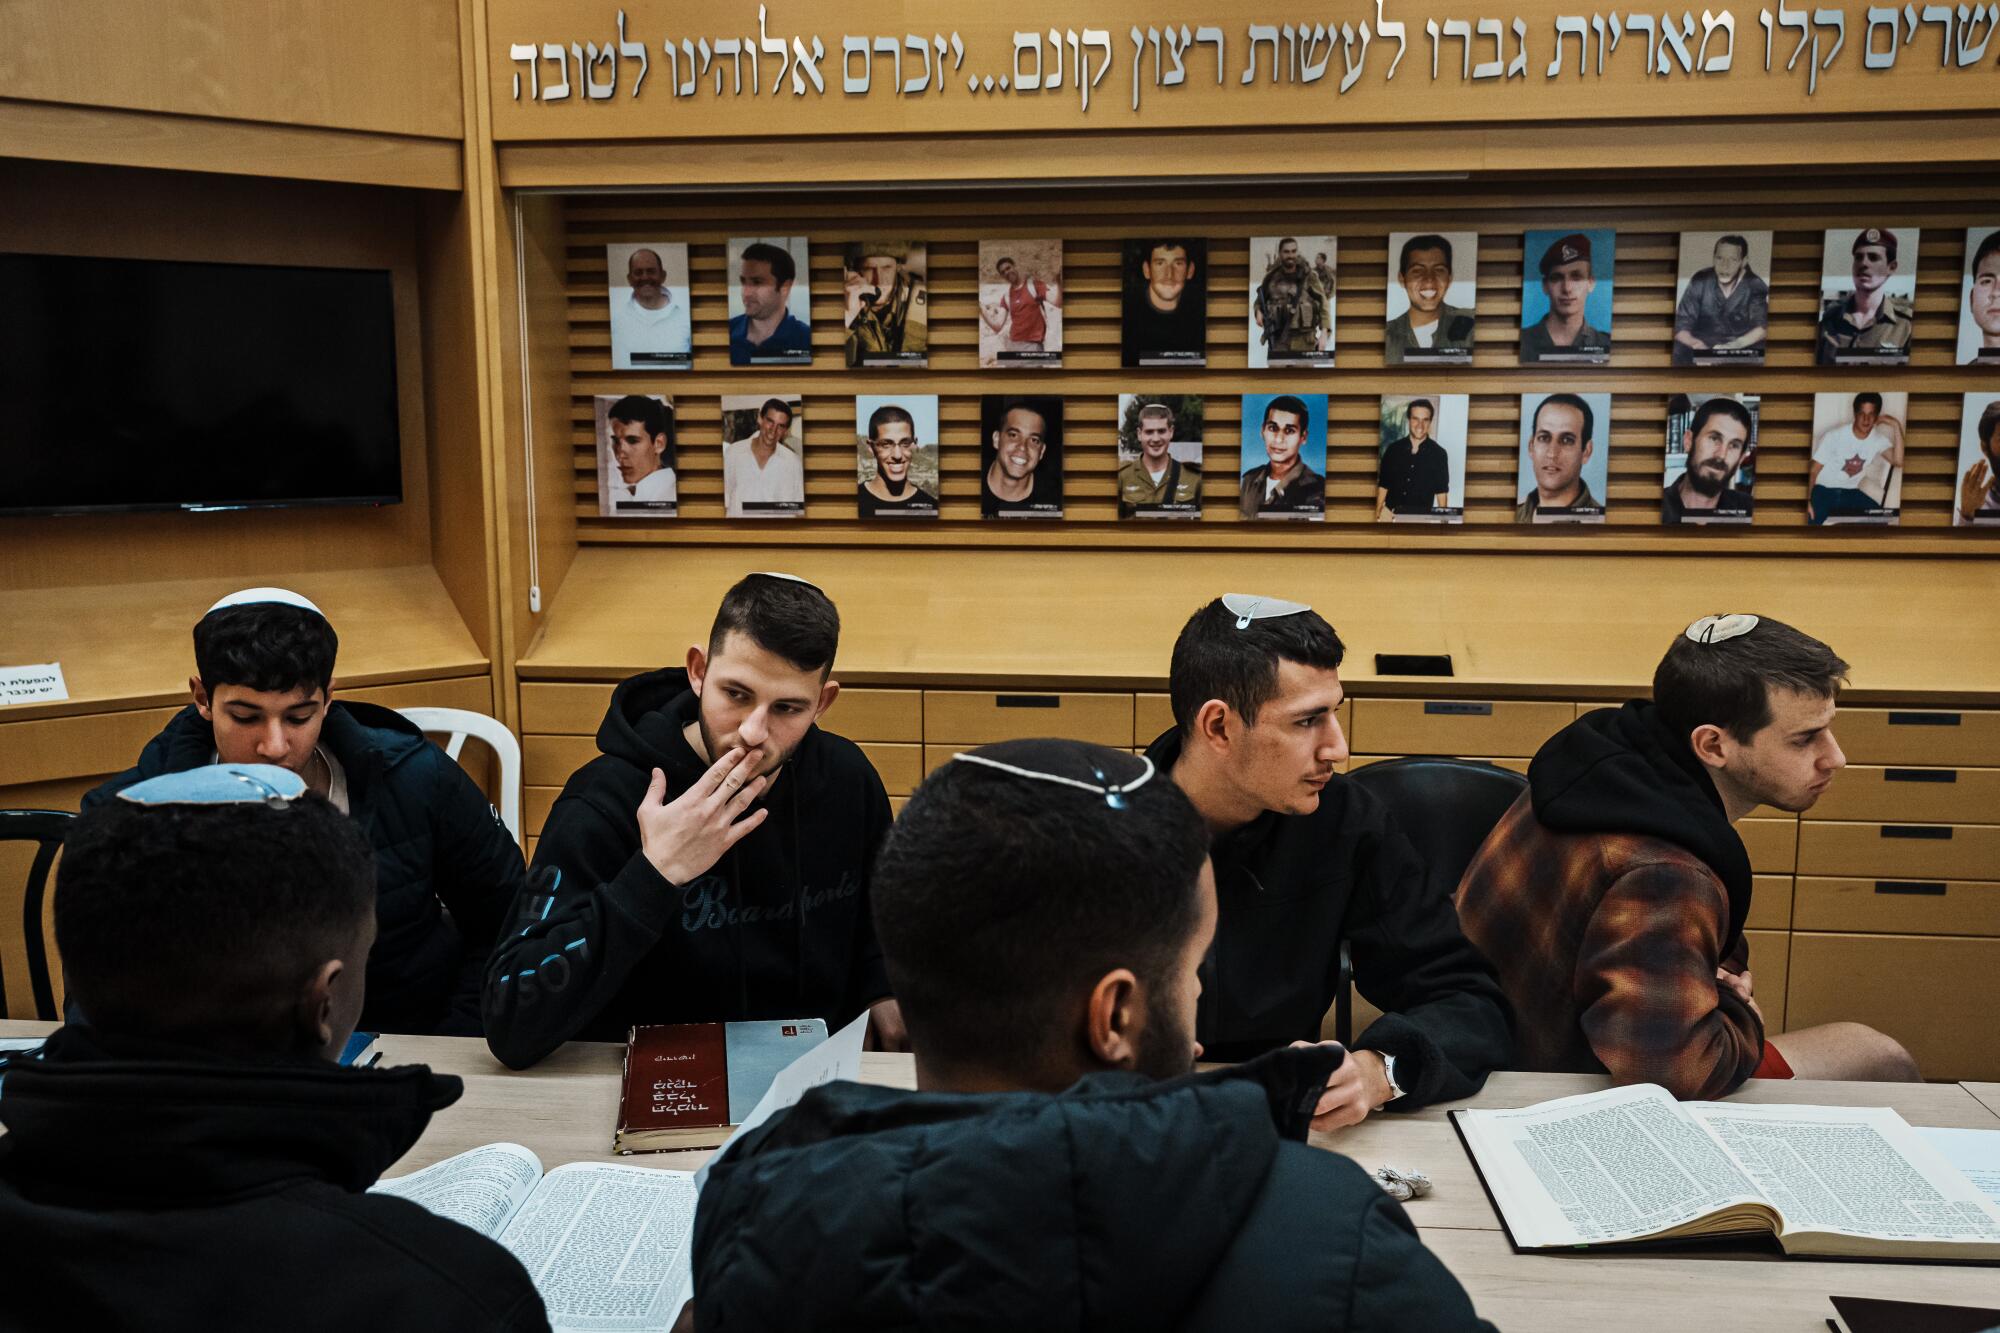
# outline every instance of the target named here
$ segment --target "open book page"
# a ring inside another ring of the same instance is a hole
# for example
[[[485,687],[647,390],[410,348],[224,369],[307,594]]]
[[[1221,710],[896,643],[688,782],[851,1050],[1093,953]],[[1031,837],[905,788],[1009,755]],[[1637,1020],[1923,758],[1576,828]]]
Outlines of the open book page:
[[[698,1193],[691,1174],[618,1164],[583,1162],[561,1166],[550,1172],[499,1238],[519,1258],[542,1295],[551,1325],[558,1330],[668,1330],[688,1295],[683,1279]]]
[[[1665,1090],[1649,1083],[1579,1095],[1521,1109],[1453,1112],[1517,1246],[1528,1248],[1589,1245],[1657,1236],[1720,1213],[1729,1215],[1694,1231],[1773,1230],[1774,1224],[1755,1185]]]
[[[429,1210],[496,1239],[542,1178],[542,1165],[533,1151],[513,1143],[496,1143],[475,1148],[405,1176],[380,1181],[372,1191],[407,1198]]]
[[[1916,1133],[1933,1147],[1993,1203],[2000,1207],[2000,1130],[1917,1127]]]
[[[2000,1258],[2000,1213],[1891,1108],[1689,1103],[1686,1110],[1706,1126],[1751,1175],[1782,1216],[1786,1248],[1829,1253],[1875,1253],[1881,1248],[1789,1242],[1803,1232],[1882,1240],[1993,1247]]]

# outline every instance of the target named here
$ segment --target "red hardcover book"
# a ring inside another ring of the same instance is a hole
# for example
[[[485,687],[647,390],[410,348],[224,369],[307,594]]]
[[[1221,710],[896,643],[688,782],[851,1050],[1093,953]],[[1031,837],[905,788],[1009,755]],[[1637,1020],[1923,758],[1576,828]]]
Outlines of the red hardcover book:
[[[720,1146],[765,1093],[780,1070],[827,1037],[825,1023],[815,1019],[638,1026],[628,1036],[620,1111],[613,1149],[621,1153]]]

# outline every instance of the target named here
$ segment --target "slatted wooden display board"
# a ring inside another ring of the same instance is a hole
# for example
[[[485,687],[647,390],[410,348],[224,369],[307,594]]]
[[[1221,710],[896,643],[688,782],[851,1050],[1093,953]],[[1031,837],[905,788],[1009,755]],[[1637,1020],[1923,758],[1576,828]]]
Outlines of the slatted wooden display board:
[[[1966,227],[2000,223],[2000,190],[1972,177],[1805,181],[1744,180],[1716,177],[1641,183],[1554,176],[1542,181],[1422,181],[1191,189],[1168,182],[1079,190],[575,194],[565,199],[571,436],[536,447],[574,450],[574,511],[581,543],[946,544],[1242,549],[1415,546],[1462,550],[1528,550],[1582,542],[1593,550],[1981,554],[1993,551],[1993,531],[1950,530],[1962,393],[2000,390],[2000,371],[1954,365]],[[1908,367],[1818,367],[1813,364],[1824,227],[1921,227],[1915,336]],[[1677,370],[1670,362],[1680,230],[1774,230],[1768,354],[1765,366]],[[1815,392],[1909,392],[1901,528],[1807,528],[1803,514]],[[1608,367],[1524,367],[1517,364],[1524,229],[1617,229],[1614,348]],[[1675,528],[1659,524],[1666,403],[1674,391],[1761,395],[1755,525]],[[1381,348],[1391,231],[1479,231],[1477,352],[1470,368],[1384,367]],[[1613,394],[1606,522],[1601,525],[1516,525],[1519,395],[1562,389]],[[1463,526],[1384,525],[1373,522],[1380,396],[1414,391],[1471,395]],[[1336,370],[1247,369],[1249,237],[1337,235]],[[1209,239],[1207,368],[1119,368],[1121,239],[1177,232]],[[1249,522],[1236,513],[1241,394],[1286,391],[1330,394],[1325,523]],[[1206,509],[1199,524],[1116,519],[1116,411],[1120,392],[1205,393]],[[1059,369],[980,369],[976,277],[980,238],[1064,238],[1064,365]],[[841,319],[842,243],[863,238],[928,242],[930,368],[847,370]],[[695,365],[691,372],[611,370],[606,295],[606,243],[681,240],[690,246]],[[814,361],[809,367],[730,367],[727,352],[729,236],[809,235]],[[856,393],[936,393],[940,400],[942,511],[938,521],[864,522],[855,515]],[[982,520],[979,510],[979,397],[985,393],[1057,393],[1065,400],[1065,517],[1062,521]],[[666,521],[597,517],[592,396],[630,392],[668,394],[677,406],[680,516]],[[807,515],[790,521],[723,519],[720,396],[803,394]]]

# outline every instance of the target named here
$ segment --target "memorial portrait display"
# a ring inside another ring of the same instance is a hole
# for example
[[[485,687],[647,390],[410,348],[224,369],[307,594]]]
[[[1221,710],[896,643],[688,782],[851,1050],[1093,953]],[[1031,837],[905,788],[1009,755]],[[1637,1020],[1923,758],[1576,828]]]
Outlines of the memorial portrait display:
[[[1479,240],[1476,232],[1398,232],[1389,234],[1384,364],[1467,364],[1474,352],[1474,322]]]
[[[1524,235],[1524,273],[1519,360],[1521,364],[1605,364],[1610,360],[1615,272],[1615,231],[1609,227],[1581,230],[1529,230]]]
[[[1123,366],[1205,366],[1207,303],[1207,243],[1203,239],[1183,236],[1128,239],[1123,243],[1121,347]]]
[[[1248,367],[1254,369],[1290,367],[1329,368],[1335,364],[1334,304],[1337,242],[1333,236],[1290,235],[1279,237],[1252,237],[1249,243]]]
[[[605,517],[674,518],[678,506],[674,409],[671,399],[657,395],[595,395],[594,400],[599,515]]]
[[[1259,394],[1243,395],[1241,447],[1239,469],[1239,512],[1243,518],[1304,521],[1324,521],[1328,397],[1324,394]]]
[[[1382,396],[1378,416],[1378,471],[1374,513],[1378,522],[1461,523],[1463,518],[1466,439],[1469,417],[1469,395],[1422,392]]]
[[[1521,395],[1520,448],[1516,490],[1520,497],[1515,513],[1516,523],[1603,522],[1608,476],[1611,394],[1602,392],[1582,393],[1563,391]]]
[[[1173,518],[1199,519],[1202,509],[1203,438],[1205,403],[1200,395],[1121,394],[1119,399],[1118,454],[1118,512],[1120,519]]]
[[[923,242],[903,240],[872,240],[847,243],[843,250],[843,286],[846,364],[851,368],[885,366],[920,368],[928,365],[928,317],[927,248]]]
[[[1677,392],[1669,396],[1665,427],[1665,452],[1661,517],[1664,524],[1749,523],[1753,520],[1759,404],[1757,396]]]
[[[732,238],[727,242],[728,299],[731,365],[808,364],[811,360],[809,268],[809,245],[806,237]]]
[[[988,394],[981,399],[981,513],[984,518],[1060,519],[1063,515],[1062,439],[1063,403],[1060,397]]]
[[[693,358],[687,245],[683,243],[645,242],[606,245],[607,286],[613,369],[691,369]]]
[[[1825,232],[1816,358],[1820,365],[1906,365],[1914,320],[1919,231],[1914,227],[1872,225],[1860,228],[1830,228]]]
[[[799,393],[724,395],[721,400],[725,514],[731,518],[791,518],[804,513],[803,434],[803,405]]]
[[[1773,235],[1771,231],[1686,231],[1680,234],[1673,348],[1673,362],[1679,366],[1763,365],[1769,318],[1769,284]]]
[[[938,396],[925,394],[858,395],[855,400],[857,444],[857,513],[861,519],[937,518],[939,511],[939,473]]]
[[[1958,364],[2000,363],[2000,227],[1974,227],[1967,230],[1965,246],[1965,259],[1956,360]]]
[[[1813,436],[1808,472],[1807,519],[1813,525],[1861,523],[1895,524],[1899,517],[1904,468],[1904,433],[1907,420],[1908,393],[1867,390],[1859,392],[1821,392],[1814,395]]]
[[[1955,474],[1953,526],[2000,525],[2000,480],[2000,393],[1985,392],[1964,394],[1960,446]]]
[[[982,240],[979,245],[979,365],[986,369],[1028,366],[1060,366],[1062,362],[1063,241],[1044,238],[1016,240]]]

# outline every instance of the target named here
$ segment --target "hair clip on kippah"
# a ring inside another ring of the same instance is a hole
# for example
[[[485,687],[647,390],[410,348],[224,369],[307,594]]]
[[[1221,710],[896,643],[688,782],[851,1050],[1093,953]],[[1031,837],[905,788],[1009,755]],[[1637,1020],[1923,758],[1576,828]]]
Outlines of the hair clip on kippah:
[[[1233,593],[1222,596],[1224,608],[1236,616],[1235,629],[1246,629],[1256,620],[1286,616],[1312,610],[1308,604],[1247,594]]]
[[[1685,631],[1685,637],[1696,644],[1713,645],[1748,633],[1759,624],[1759,617],[1751,614],[1726,614],[1705,616],[1690,624]]]

